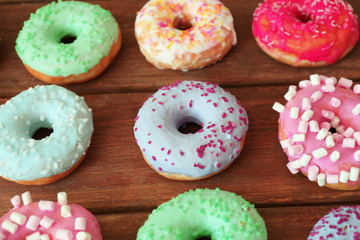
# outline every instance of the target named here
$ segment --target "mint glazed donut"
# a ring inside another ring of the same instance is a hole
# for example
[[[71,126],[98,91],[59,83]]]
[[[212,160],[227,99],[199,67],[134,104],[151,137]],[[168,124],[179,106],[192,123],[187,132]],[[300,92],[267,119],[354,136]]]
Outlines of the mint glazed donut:
[[[47,86],[37,86],[24,91],[0,106],[0,176],[8,180],[27,185],[41,185],[54,182],[64,177],[74,170],[81,162],[90,143],[93,130],[92,112],[85,102],[83,98],[68,90],[62,87],[54,85]],[[41,128],[47,128],[53,131],[50,135],[40,139],[34,138],[34,134]]]
[[[206,189],[201,189],[191,190],[180,195],[161,205],[150,214],[146,222],[138,231],[137,240],[171,240],[175,239],[184,240],[192,240],[204,237],[214,240],[267,240],[267,233],[264,221],[252,204],[234,193],[223,191],[218,188],[214,190]]]
[[[30,15],[30,19],[24,22],[24,26],[18,35],[15,48],[18,55],[29,72],[35,77],[43,81],[54,84],[66,84],[83,82],[94,78],[101,74],[112,61],[119,51],[121,44],[121,35],[119,27],[116,21],[110,12],[101,8],[100,6],[84,2],[74,1],[57,1],[37,9],[36,13]]]

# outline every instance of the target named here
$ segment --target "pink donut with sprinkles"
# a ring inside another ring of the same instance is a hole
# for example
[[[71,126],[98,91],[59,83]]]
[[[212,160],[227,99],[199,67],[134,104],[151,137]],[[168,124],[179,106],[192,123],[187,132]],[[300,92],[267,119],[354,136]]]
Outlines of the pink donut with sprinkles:
[[[260,48],[270,56],[281,62],[297,67],[308,67],[323,66],[333,64],[343,57],[353,49],[359,38],[359,29],[358,20],[350,4],[342,0],[266,0],[255,9],[252,26],[253,34]]]
[[[273,105],[273,109],[280,112],[279,123],[279,138],[281,145],[290,160],[287,166],[291,172],[295,174],[300,171],[307,176],[310,181],[316,181],[318,185],[341,190],[352,190],[360,188],[360,181],[359,177],[360,165],[360,84],[356,84],[352,89],[353,81],[345,78],[337,79],[333,77],[320,76],[317,74],[310,75],[310,80],[304,80],[299,83],[300,88],[297,92],[297,87],[293,85],[290,86],[288,91],[284,96],[287,102],[285,106],[277,102]]]
[[[187,71],[193,69],[198,69],[222,59],[236,43],[236,36],[233,24],[233,18],[229,9],[224,6],[219,0],[151,0],[138,12],[135,23],[135,35],[141,51],[147,60],[156,67],[161,69],[165,68],[170,69]]]
[[[353,206],[355,207],[347,206],[341,206],[340,208],[334,209],[328,214],[321,218],[314,226],[307,239],[310,240],[356,240],[360,240],[360,206]]]
[[[38,202],[33,202],[29,192],[25,192],[20,196],[16,196],[11,199],[14,208],[0,218],[0,240],[56,240],[102,240],[100,229],[97,221],[93,214],[79,205],[75,204],[69,204],[67,200],[67,194],[64,192],[59,192],[57,202],[42,200]],[[23,206],[21,203],[22,199]]]
[[[209,177],[224,170],[239,156],[244,143],[248,126],[248,120],[246,111],[232,94],[223,90],[222,88],[215,84],[196,81],[183,81],[162,87],[152,96],[141,107],[135,120],[134,133],[137,142],[147,163],[159,174],[170,179],[179,180],[196,180]],[[188,123],[195,123],[202,127],[196,133],[183,134],[178,129]]]

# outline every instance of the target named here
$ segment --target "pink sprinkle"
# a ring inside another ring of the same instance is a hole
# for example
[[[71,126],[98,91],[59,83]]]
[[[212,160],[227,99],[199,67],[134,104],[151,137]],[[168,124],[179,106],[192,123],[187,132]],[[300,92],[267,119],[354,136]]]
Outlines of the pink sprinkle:
[[[224,102],[228,102],[228,99],[225,97],[221,97],[221,98]]]
[[[151,144],[153,142],[149,141],[148,140],[148,144]]]
[[[159,101],[158,104],[160,105],[164,105],[162,104],[164,103]]]
[[[234,109],[233,107],[230,107],[226,109],[230,112],[228,113],[233,113]]]
[[[137,126],[134,130],[135,131],[139,130],[138,129]]]
[[[155,109],[152,109],[153,112],[155,112]]]
[[[167,155],[170,155],[171,151],[170,148],[167,152]]]
[[[217,168],[220,168],[221,166],[220,162],[219,164],[218,162],[216,165]]]
[[[136,122],[139,118],[139,116],[136,116],[135,121]]]
[[[210,103],[211,102],[210,98],[208,101],[207,99],[207,103]]]
[[[162,167],[158,167],[158,170],[161,171],[162,171]]]
[[[156,157],[154,156],[152,156],[152,158],[155,162],[156,161]]]
[[[226,117],[226,113],[224,111],[221,117],[224,119]]]
[[[156,127],[160,128],[163,126],[159,125]]]
[[[215,103],[213,103],[213,106],[215,107],[219,106]]]
[[[171,96],[174,100],[176,96],[174,95]]]
[[[223,146],[219,146],[219,150],[222,152],[225,152],[226,150]]]
[[[181,111],[183,108],[183,106],[182,106],[179,107]]]
[[[180,155],[183,156],[184,154],[184,152],[180,151]]]
[[[163,93],[160,95],[164,96],[167,94]]]
[[[215,153],[215,157],[219,157],[219,153]]]
[[[194,101],[190,100],[189,105],[190,108],[192,108],[192,104],[193,102]]]
[[[205,167],[199,163],[195,164],[197,163],[194,163],[194,167],[197,167],[201,169],[204,169]]]
[[[165,149],[166,148],[161,148],[161,151],[164,151]]]
[[[174,165],[174,162],[172,162],[171,165]]]

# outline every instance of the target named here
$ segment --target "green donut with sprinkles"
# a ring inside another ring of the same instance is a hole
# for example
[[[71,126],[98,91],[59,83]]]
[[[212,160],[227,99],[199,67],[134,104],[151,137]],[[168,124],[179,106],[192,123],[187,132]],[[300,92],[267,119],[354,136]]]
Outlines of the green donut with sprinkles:
[[[35,77],[43,81],[54,84],[66,84],[83,82],[94,78],[101,74],[112,61],[120,50],[121,44],[121,34],[120,29],[116,21],[110,12],[102,8],[98,5],[77,1],[60,1],[51,3],[36,10],[36,13],[30,15],[30,19],[25,21],[22,29],[19,33],[16,42],[15,50],[28,71]]]
[[[253,205],[234,193],[223,191],[217,188],[216,190],[204,189],[190,190],[161,205],[150,214],[147,221],[139,230],[137,236],[137,240],[195,240],[201,238],[209,238],[212,240],[267,240],[267,233],[264,221],[255,209]]]

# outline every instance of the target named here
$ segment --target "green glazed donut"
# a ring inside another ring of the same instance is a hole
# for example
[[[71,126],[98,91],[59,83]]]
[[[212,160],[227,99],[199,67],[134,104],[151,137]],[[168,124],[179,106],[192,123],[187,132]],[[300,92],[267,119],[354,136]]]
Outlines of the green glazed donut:
[[[223,191],[217,188],[216,190],[204,189],[191,190],[180,195],[167,202],[162,204],[149,215],[148,219],[145,223],[138,231],[137,240],[195,240],[205,236],[213,240],[267,240],[267,233],[264,221],[255,209],[253,205],[234,193]]]

